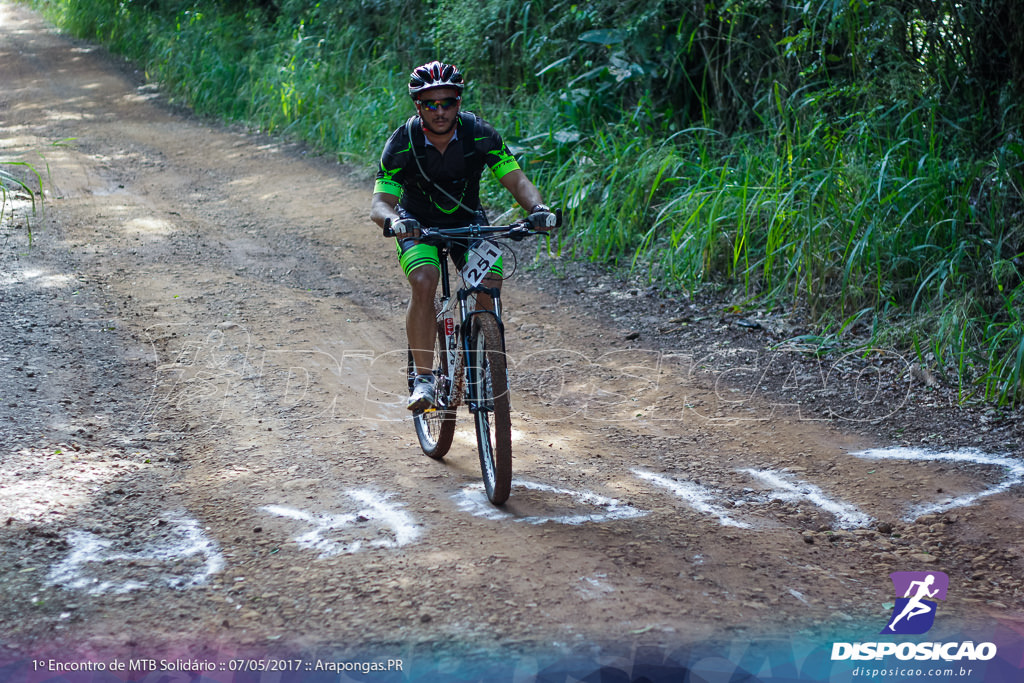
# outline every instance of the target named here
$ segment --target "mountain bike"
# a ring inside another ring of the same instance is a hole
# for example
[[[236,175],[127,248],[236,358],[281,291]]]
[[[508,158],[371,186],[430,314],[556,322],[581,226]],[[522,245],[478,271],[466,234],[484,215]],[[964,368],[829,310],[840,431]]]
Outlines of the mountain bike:
[[[484,279],[503,252],[496,240],[518,241],[544,232],[535,230],[523,221],[504,226],[471,225],[461,228],[422,228],[420,241],[439,248],[441,294],[435,302],[437,329],[431,367],[435,378],[436,408],[414,413],[415,430],[422,450],[430,458],[441,459],[449,452],[454,437],[457,408],[464,403],[473,417],[484,484],[488,499],[497,506],[506,502],[511,492],[512,461],[510,401],[500,289],[483,286]],[[465,265],[459,272],[460,284],[453,297],[450,280],[448,252],[454,242],[469,244]],[[477,294],[489,295],[494,309],[476,308]],[[409,389],[411,393],[415,374],[411,349],[408,354]],[[384,226],[384,236],[392,236],[390,222]]]

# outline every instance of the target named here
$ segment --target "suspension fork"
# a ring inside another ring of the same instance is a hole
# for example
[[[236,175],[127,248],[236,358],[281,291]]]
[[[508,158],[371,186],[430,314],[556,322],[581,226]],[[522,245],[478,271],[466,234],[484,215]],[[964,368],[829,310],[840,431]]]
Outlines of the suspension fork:
[[[460,326],[462,349],[466,363],[467,402],[470,412],[474,414],[482,409],[487,409],[480,391],[479,374],[480,369],[473,360],[471,331],[473,318],[477,316],[492,316],[496,321],[500,336],[501,347],[500,352],[505,353],[504,327],[500,315],[501,308],[500,289],[479,286],[469,289],[459,289],[458,296],[460,304],[461,322]],[[469,306],[470,296],[476,293],[490,294],[495,310],[471,310]]]

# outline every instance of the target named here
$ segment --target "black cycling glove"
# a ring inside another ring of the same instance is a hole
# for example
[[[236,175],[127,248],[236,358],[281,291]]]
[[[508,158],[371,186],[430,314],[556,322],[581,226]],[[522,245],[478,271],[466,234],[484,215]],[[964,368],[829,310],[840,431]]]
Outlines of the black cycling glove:
[[[397,220],[391,223],[391,230],[393,235],[398,238],[417,237],[422,226],[416,219],[410,217]]]
[[[545,205],[535,205],[532,209],[528,217],[529,222],[534,229],[545,230],[556,227],[557,221],[556,215]]]

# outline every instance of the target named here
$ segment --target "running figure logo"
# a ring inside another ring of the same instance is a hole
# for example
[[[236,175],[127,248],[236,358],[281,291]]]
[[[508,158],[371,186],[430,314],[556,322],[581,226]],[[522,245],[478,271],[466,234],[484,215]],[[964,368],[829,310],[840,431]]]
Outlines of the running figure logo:
[[[890,621],[881,633],[911,635],[922,634],[928,631],[934,623],[937,605],[936,600],[945,600],[949,582],[948,576],[942,572],[895,572],[890,575],[897,596]]]

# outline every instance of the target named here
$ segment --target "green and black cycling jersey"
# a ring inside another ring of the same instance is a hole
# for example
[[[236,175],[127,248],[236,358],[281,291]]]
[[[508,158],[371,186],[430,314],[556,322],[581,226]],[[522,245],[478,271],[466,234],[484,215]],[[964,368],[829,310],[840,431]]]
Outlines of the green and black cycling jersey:
[[[455,137],[448,145],[443,155],[425,139],[420,118],[416,115],[389,137],[382,154],[374,188],[374,193],[385,193],[398,197],[402,213],[415,217],[421,224],[437,227],[459,227],[478,221],[480,180],[485,166],[499,179],[520,167],[498,133],[491,125],[470,112],[460,112]]]

